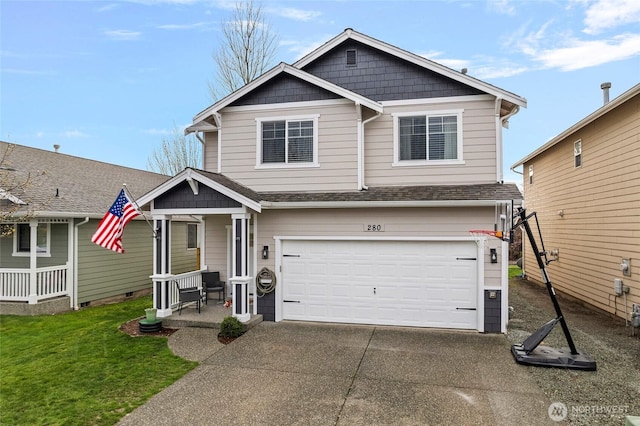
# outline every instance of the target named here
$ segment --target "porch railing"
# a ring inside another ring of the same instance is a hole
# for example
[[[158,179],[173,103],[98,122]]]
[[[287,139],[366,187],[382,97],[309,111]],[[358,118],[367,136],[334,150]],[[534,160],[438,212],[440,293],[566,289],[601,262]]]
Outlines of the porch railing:
[[[179,295],[175,283],[176,281],[181,288],[193,287],[202,288],[202,270],[197,270],[180,274],[158,275],[153,275],[150,277],[154,283],[160,283],[160,290],[165,287],[169,301],[169,305],[172,309],[177,307],[179,300]],[[159,290],[157,286],[154,284],[154,300],[159,300],[165,296],[156,294]]]
[[[38,301],[54,297],[68,295],[68,284],[67,280],[69,265],[64,265],[39,268],[35,269],[35,300]],[[10,269],[2,268],[0,271],[0,301],[34,301],[30,298],[31,292],[31,287],[32,271],[28,269]]]

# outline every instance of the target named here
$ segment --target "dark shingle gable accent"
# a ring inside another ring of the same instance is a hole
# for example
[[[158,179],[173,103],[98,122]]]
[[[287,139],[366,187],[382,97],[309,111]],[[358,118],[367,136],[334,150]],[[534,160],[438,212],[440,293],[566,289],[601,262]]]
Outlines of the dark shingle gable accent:
[[[376,101],[385,101],[473,95],[483,94],[484,92],[409,62],[353,40],[347,40],[302,69],[307,72],[366,97]],[[346,67],[346,50],[357,49],[357,67]]]
[[[289,102],[300,102],[321,100],[336,99],[340,97],[336,94],[287,74],[281,74],[245,96],[230,104],[230,106],[260,105],[263,104],[273,104]]]
[[[237,208],[241,207],[241,203],[204,185],[199,186],[198,196],[195,196],[189,184],[185,181],[155,199],[154,204],[156,209],[191,208],[195,209],[204,208]]]

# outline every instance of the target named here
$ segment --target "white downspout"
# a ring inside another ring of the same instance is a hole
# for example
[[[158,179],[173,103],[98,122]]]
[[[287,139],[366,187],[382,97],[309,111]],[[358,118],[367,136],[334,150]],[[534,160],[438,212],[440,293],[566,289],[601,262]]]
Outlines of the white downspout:
[[[508,119],[519,112],[519,106],[516,105],[513,110],[503,117],[500,117],[500,113],[502,98],[497,97],[495,103],[496,125],[496,174],[497,182],[503,182],[504,178],[502,167],[503,165],[503,146],[502,127],[508,128]]]
[[[217,168],[217,173],[222,173],[221,169],[222,167],[222,131],[221,114],[220,114],[216,112],[214,114],[216,121],[218,125],[218,129],[217,133],[218,139],[218,143]]]
[[[368,188],[365,183],[365,159],[364,143],[365,125],[370,122],[380,117],[381,113],[376,111],[376,115],[366,120],[362,121],[361,112],[361,107],[358,103],[358,130],[357,134],[358,142],[358,190],[367,190]]]
[[[73,246],[74,244],[73,263],[72,296],[72,300],[71,302],[73,310],[78,310],[78,251],[78,228],[83,225],[89,222],[89,217],[85,217],[83,221],[78,223],[74,225],[74,239]]]

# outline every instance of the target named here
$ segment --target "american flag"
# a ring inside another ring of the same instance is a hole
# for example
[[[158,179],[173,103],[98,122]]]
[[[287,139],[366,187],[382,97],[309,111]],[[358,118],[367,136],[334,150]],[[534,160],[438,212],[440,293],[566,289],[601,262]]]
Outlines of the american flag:
[[[140,214],[134,207],[132,203],[126,195],[123,188],[119,195],[107,213],[105,214],[91,240],[95,243],[103,247],[119,253],[124,253],[121,240],[124,228],[127,223]]]

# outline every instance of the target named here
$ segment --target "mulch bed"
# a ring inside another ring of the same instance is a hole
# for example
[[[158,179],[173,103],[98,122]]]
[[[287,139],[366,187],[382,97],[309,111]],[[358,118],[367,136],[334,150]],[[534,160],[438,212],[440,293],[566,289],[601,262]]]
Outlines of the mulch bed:
[[[120,326],[120,330],[131,336],[135,337],[144,336],[156,336],[167,337],[177,331],[177,329],[171,328],[162,327],[159,331],[153,332],[141,333],[139,329],[139,321],[145,317],[141,317],[132,320],[125,323]]]

